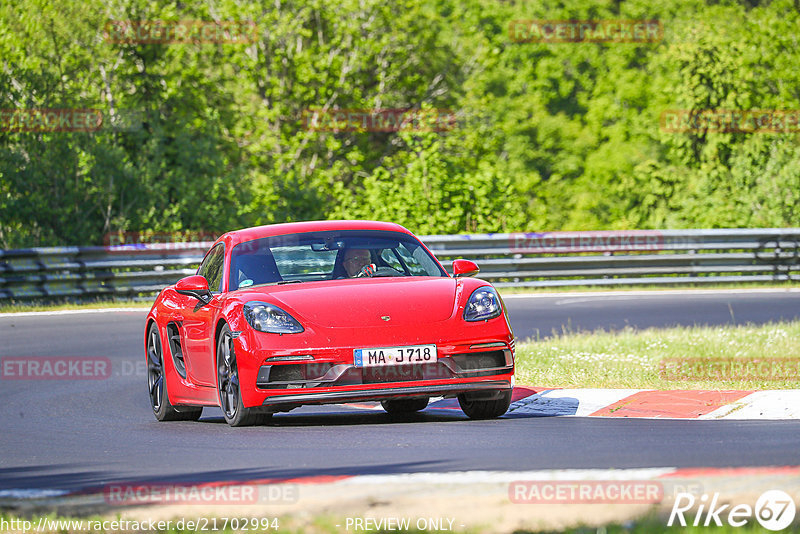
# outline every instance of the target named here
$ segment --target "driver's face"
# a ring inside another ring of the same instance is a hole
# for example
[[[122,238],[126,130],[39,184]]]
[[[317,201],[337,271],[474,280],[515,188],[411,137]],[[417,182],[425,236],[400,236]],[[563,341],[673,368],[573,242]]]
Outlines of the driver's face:
[[[369,264],[371,259],[369,251],[364,249],[348,249],[345,253],[343,261],[344,267],[349,277],[355,277],[365,265]]]

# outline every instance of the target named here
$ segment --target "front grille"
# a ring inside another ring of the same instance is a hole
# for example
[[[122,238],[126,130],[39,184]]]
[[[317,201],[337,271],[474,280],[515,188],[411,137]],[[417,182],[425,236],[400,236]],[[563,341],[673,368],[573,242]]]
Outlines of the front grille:
[[[266,388],[282,389],[290,386],[297,387],[304,387],[306,383],[315,384],[320,381],[331,368],[333,364],[325,363],[292,364],[272,365],[265,365],[260,368],[257,378],[257,387]]]
[[[450,357],[458,367],[459,372],[466,373],[470,376],[487,376],[496,373],[495,369],[507,367],[505,353],[504,349],[495,351],[479,352],[456,354]]]
[[[413,366],[393,365],[395,366],[372,367],[362,368],[362,383],[367,384],[396,382],[403,382],[419,380],[423,379],[422,366]]]
[[[269,382],[298,381],[304,380],[304,374],[302,370],[302,366],[298,364],[290,364],[288,365],[281,365],[272,367],[269,373]]]
[[[264,389],[274,389],[328,387],[429,380],[451,379],[457,377],[447,366],[439,362],[424,364],[357,368],[347,364],[313,363],[297,364],[261,365],[256,381],[257,387]]]

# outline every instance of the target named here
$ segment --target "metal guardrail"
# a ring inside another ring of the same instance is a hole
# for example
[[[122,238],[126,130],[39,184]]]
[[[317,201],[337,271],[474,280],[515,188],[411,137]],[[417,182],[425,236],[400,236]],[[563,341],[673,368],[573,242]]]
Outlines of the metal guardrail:
[[[194,274],[199,263],[212,242],[172,243],[87,247],[60,247],[7,250],[0,251],[0,300],[7,299],[24,300],[43,297],[51,298],[66,297],[126,296],[153,293],[185,276]]]
[[[542,287],[739,282],[771,282],[800,281],[800,228],[774,229],[654,230],[451,235],[425,236],[421,238],[441,261],[465,258],[476,260],[481,268],[480,277],[500,286]],[[211,242],[114,245],[101,247],[57,247],[0,251],[0,300],[116,295],[125,296],[151,294],[187,275],[193,274]]]

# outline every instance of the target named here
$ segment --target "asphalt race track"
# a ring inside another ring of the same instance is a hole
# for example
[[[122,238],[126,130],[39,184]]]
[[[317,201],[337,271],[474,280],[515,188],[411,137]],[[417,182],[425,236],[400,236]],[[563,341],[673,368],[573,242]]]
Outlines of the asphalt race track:
[[[206,409],[200,423],[157,423],[148,404],[142,344],[144,311],[25,316],[0,316],[0,357],[47,356],[100,357],[110,360],[111,376],[100,380],[0,380],[0,451],[0,491],[12,489],[89,489],[116,482],[199,482],[222,480],[282,479],[306,476],[490,470],[518,471],[540,469],[577,468],[769,466],[800,464],[800,421],[695,421],[564,417],[507,417],[492,421],[470,421],[458,411],[431,410],[403,419],[391,419],[386,413],[339,406],[311,407],[275,416],[268,426],[236,429],[226,426],[218,409]],[[677,324],[717,324],[759,322],[800,317],[800,292],[758,292],[641,296],[515,296],[506,300],[518,338],[562,330],[661,326]]]

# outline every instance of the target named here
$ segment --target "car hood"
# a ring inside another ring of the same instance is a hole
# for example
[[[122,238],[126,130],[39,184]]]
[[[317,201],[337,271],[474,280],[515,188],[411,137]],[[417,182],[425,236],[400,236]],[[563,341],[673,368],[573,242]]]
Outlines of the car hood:
[[[255,288],[247,292],[249,297],[261,299],[275,304],[292,313],[301,323],[307,321],[328,327],[365,327],[389,324],[393,326],[404,325],[416,325],[447,320],[452,316],[455,307],[456,281],[450,278],[439,278],[415,277],[411,278],[389,278],[351,279],[272,286],[260,292]]]

